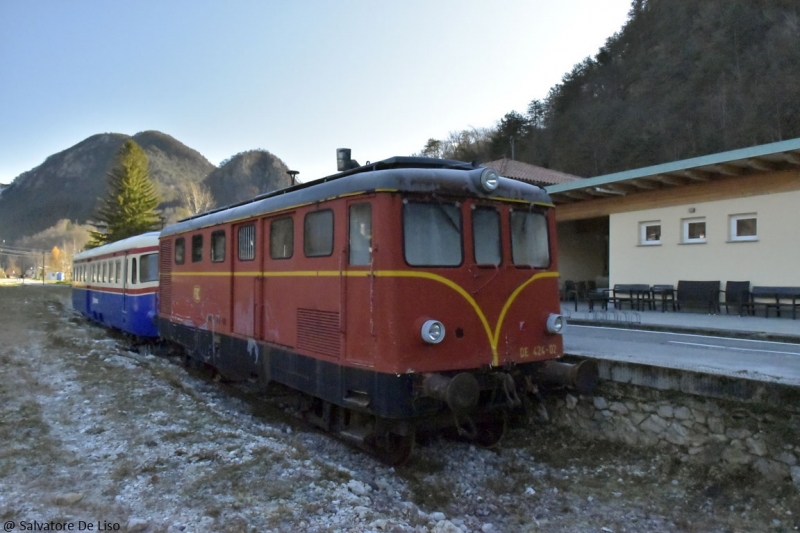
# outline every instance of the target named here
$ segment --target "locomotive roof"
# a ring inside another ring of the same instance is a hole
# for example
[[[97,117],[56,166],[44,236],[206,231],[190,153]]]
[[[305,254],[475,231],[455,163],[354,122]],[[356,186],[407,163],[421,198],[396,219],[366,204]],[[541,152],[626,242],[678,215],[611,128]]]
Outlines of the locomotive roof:
[[[411,192],[437,194],[443,196],[477,197],[552,206],[551,200],[543,188],[511,179],[500,177],[498,188],[488,194],[477,186],[481,172],[486,168],[459,161],[417,157],[394,157],[316,180],[263,194],[243,202],[220,208],[185,219],[164,228],[160,235],[166,236],[300,206],[360,193],[381,192]]]
[[[79,253],[74,256],[74,260],[79,261],[127,250],[149,247],[158,246],[158,238],[161,232],[155,231],[134,236],[84,251]]]

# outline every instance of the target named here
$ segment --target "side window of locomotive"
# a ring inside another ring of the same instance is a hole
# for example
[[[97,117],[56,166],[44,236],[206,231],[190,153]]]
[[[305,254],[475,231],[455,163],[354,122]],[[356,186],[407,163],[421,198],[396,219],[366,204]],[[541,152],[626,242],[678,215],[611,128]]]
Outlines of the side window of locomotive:
[[[185,240],[183,237],[176,239],[174,246],[174,252],[175,264],[182,265],[185,261]]]
[[[194,263],[201,262],[203,257],[203,235],[192,235],[192,262]]]
[[[323,210],[309,213],[306,215],[304,225],[304,252],[307,257],[311,257],[328,256],[332,254],[333,248],[334,223],[332,210]]]
[[[211,262],[223,262],[225,259],[226,238],[225,231],[214,231],[211,236]]]
[[[371,261],[372,244],[371,240],[372,230],[372,215],[371,204],[367,203],[361,203],[350,206],[349,215],[349,265],[369,265]]]
[[[501,239],[500,214],[496,209],[488,207],[476,207],[472,213],[473,238],[475,262],[479,265],[492,265],[496,266],[500,264],[502,255],[501,250]]]
[[[403,214],[404,250],[406,262],[412,266],[457,266],[461,264],[463,255],[461,234],[462,230],[461,217],[458,207],[454,204],[409,202],[404,205]]]
[[[543,268],[549,267],[550,262],[547,218],[542,213],[526,211],[511,211],[511,220],[512,259],[515,265]]]
[[[255,259],[255,226],[252,224],[244,226],[238,228],[238,259],[241,261],[249,261]]]
[[[158,253],[152,253],[140,256],[139,262],[140,264],[140,269],[139,278],[141,283],[157,281],[158,277]]]
[[[131,284],[136,284],[137,282],[137,262],[136,258],[132,258],[131,261],[131,270],[130,268],[131,276]]]
[[[293,241],[294,237],[293,226],[293,218],[283,218],[272,221],[270,225],[270,257],[273,259],[287,259],[292,257],[293,253]]]

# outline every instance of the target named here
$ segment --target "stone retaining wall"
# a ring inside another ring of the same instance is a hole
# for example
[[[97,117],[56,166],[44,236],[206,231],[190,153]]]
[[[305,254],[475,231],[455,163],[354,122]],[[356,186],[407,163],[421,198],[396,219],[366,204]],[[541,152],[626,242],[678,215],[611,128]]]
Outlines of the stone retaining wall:
[[[611,381],[602,381],[593,397],[569,394],[549,397],[548,406],[553,422],[592,437],[622,442],[632,446],[662,447],[682,456],[683,460],[707,463],[719,463],[733,467],[749,466],[769,479],[790,479],[800,488],[800,416],[796,406],[777,407],[768,405],[704,397],[673,390],[662,390]]]

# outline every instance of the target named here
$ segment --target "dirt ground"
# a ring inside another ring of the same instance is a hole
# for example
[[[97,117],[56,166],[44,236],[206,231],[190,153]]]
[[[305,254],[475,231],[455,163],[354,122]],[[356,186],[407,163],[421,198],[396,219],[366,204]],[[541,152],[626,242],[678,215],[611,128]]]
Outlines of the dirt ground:
[[[438,438],[418,445],[411,465],[391,469],[279,412],[267,409],[246,390],[232,395],[229,387],[188,372],[172,359],[129,350],[129,342],[72,314],[68,285],[0,285],[0,514],[6,531],[71,529],[159,532],[357,531],[480,532],[506,531],[557,532],[724,532],[797,531],[800,526],[800,491],[790,483],[769,485],[745,470],[732,474],[710,466],[688,465],[655,450],[640,450],[599,442],[588,442],[553,428],[511,431],[498,450],[486,450]]]

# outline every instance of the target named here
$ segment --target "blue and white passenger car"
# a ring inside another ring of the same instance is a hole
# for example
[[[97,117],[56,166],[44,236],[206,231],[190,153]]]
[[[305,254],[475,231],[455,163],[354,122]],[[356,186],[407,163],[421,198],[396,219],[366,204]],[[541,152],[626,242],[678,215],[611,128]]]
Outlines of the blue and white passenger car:
[[[158,251],[159,232],[150,232],[105,245],[76,254],[73,261],[73,283],[72,298],[73,308],[88,318],[104,325],[141,337],[158,337],[156,322],[159,260]]]

